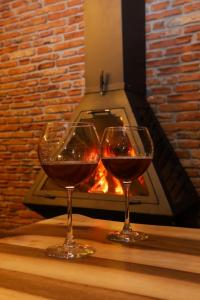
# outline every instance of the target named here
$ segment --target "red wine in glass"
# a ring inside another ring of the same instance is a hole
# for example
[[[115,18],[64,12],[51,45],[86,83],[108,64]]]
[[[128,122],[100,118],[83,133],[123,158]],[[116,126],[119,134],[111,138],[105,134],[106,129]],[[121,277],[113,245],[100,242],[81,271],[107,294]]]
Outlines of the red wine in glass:
[[[56,258],[75,259],[84,256],[94,254],[94,249],[88,245],[80,244],[74,239],[72,221],[72,194],[76,186],[90,176],[97,167],[100,157],[100,144],[96,129],[93,125],[81,122],[74,123],[72,122],[51,122],[46,125],[42,138],[40,140],[38,148],[38,154],[41,165],[48,176],[54,180],[58,185],[66,189],[68,202],[67,209],[67,218],[66,237],[63,244],[48,247],[46,251],[48,256],[58,257]]]
[[[151,163],[153,156],[153,144],[148,130],[146,127],[126,126],[122,126],[120,127],[109,127],[104,130],[101,142],[101,159],[106,169],[114,176],[122,182],[125,196],[125,218],[124,225],[121,231],[112,232],[108,235],[108,239],[118,242],[129,244],[134,243],[139,240],[144,240],[148,238],[147,234],[142,232],[134,231],[130,223],[129,202],[129,192],[131,183],[145,172]]]
[[[114,176],[120,180],[125,181],[132,181],[136,179],[144,173],[145,171],[149,166],[152,160],[151,158],[147,157],[115,157],[113,158],[102,158],[102,161],[106,169]]]
[[[42,166],[47,175],[53,179],[58,185],[65,188],[65,187],[70,186],[75,186],[79,184],[93,173],[97,166],[97,162],[76,162],[71,161],[67,162],[61,162],[42,164]]]

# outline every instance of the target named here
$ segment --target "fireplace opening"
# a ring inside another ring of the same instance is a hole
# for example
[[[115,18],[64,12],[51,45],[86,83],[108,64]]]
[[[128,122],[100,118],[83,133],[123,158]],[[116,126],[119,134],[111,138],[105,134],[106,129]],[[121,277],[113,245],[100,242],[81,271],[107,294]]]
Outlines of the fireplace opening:
[[[121,182],[107,171],[103,165],[101,161],[100,161],[96,170],[92,176],[81,184],[77,188],[79,192],[94,193],[102,193],[110,195],[124,195],[123,188]],[[97,130],[100,139],[100,141],[102,137],[103,131],[106,127],[113,126],[122,126],[126,125],[124,112],[123,109],[116,109],[111,111],[110,109],[106,109],[103,111],[99,110],[82,112],[80,116],[80,122],[88,122],[94,124]],[[134,199],[134,196],[148,196],[149,194],[148,185],[146,184],[144,176],[142,176],[135,180],[132,184],[130,188],[130,197]]]

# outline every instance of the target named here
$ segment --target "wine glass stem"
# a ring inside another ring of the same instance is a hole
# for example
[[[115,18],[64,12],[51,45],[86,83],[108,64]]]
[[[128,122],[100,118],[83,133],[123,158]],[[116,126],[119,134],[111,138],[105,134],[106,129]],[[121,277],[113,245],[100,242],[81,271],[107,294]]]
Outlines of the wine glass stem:
[[[124,225],[122,231],[122,232],[126,234],[127,233],[131,232],[132,230],[130,222],[130,218],[129,201],[129,196],[130,186],[131,182],[123,182],[124,191],[125,197],[125,220]]]
[[[67,229],[66,236],[64,244],[68,246],[73,246],[74,242],[73,232],[72,219],[72,196],[74,189],[74,187],[67,187],[67,198],[68,202],[67,217]]]

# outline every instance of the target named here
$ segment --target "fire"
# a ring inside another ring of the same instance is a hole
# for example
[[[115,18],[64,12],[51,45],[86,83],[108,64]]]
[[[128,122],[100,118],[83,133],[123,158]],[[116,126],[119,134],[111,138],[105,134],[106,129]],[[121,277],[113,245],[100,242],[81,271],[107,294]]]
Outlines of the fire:
[[[145,184],[144,178],[145,177],[142,176],[138,177],[138,180],[141,186],[144,186]]]
[[[107,171],[103,165],[101,161],[100,161],[96,171],[94,179],[95,181],[94,185],[87,191],[90,193],[99,193],[97,192],[103,193],[107,193],[109,189],[109,183],[113,182],[112,183],[114,190],[115,193],[119,195],[123,194],[123,190],[120,181],[114,177],[108,179],[108,177],[112,177],[111,176]]]
[[[115,193],[119,195],[122,195],[123,194],[123,190],[119,180],[115,178],[113,178],[113,180],[115,183]]]
[[[103,161],[100,161],[96,170],[92,177],[88,179],[79,187],[81,192],[81,190],[85,192],[85,188],[87,188],[87,192],[90,193],[110,193],[118,195],[122,195],[124,194],[122,186],[119,180],[113,176],[107,171],[102,162]],[[146,190],[144,177],[140,176],[137,180],[137,181],[134,185],[134,192],[132,188],[130,193],[140,193],[140,190]],[[130,148],[129,151],[129,156],[135,156],[136,152],[134,148]],[[92,158],[95,159],[96,152],[95,151],[91,154],[90,159]]]
[[[94,181],[95,179],[95,183],[88,191],[89,193],[100,192],[107,193],[108,189],[108,181],[107,183],[106,178],[107,172],[103,165],[101,161],[100,161],[95,174]]]
[[[133,157],[136,156],[136,152],[134,148],[131,148],[129,151],[129,155]]]

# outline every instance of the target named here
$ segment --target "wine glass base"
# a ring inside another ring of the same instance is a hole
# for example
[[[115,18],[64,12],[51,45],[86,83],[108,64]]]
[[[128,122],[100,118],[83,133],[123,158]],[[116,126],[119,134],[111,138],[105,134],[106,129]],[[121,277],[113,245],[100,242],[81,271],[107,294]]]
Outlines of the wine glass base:
[[[115,231],[116,232],[112,232],[107,236],[108,240],[115,242],[117,242],[127,244],[133,244],[137,242],[138,241],[143,241],[148,239],[148,235],[145,233],[137,231],[132,231],[128,233],[126,233]]]
[[[85,245],[74,243],[73,246],[63,245],[58,245],[52,246],[46,249],[46,254],[51,257],[60,258],[64,259],[71,260],[83,257],[95,253],[95,250],[91,247],[87,245]]]

